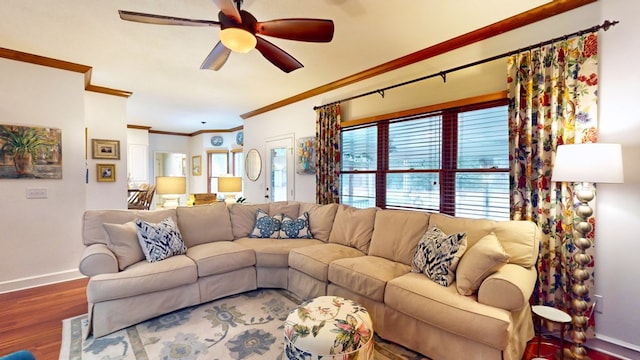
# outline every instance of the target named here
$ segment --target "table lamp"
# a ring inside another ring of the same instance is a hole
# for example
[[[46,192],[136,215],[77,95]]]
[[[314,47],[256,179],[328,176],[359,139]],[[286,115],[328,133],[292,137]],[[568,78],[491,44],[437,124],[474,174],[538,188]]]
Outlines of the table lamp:
[[[586,340],[586,330],[588,322],[587,312],[589,305],[585,299],[589,292],[589,288],[583,283],[591,277],[586,267],[591,261],[591,256],[585,252],[591,247],[591,240],[586,236],[592,230],[592,226],[587,219],[594,213],[588,202],[594,198],[595,190],[591,187],[591,183],[623,183],[623,170],[621,148],[620,144],[591,143],[559,145],[556,152],[555,161],[551,180],[555,182],[567,182],[574,183],[575,194],[580,203],[574,211],[579,218],[574,224],[573,242],[578,250],[573,256],[576,266],[572,274],[572,325],[571,338],[573,342],[571,349],[563,350],[566,359],[589,359],[586,350],[582,345]]]
[[[179,196],[186,193],[186,177],[162,176],[157,176],[156,179],[156,193],[162,196],[163,200],[164,200],[163,205],[164,208],[175,208],[179,206]]]
[[[236,194],[242,191],[242,177],[224,176],[220,176],[218,179],[218,192],[223,193],[225,197],[225,203],[233,203],[235,199]]]

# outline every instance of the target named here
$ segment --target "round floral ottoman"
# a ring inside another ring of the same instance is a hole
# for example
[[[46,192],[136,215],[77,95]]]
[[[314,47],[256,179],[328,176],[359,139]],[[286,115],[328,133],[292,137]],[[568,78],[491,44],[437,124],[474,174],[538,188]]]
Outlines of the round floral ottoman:
[[[371,318],[365,308],[354,301],[335,296],[321,296],[305,302],[300,305],[289,314],[284,324],[285,351],[287,359],[296,360],[341,359],[339,360],[355,359],[362,360],[373,359],[373,330]]]

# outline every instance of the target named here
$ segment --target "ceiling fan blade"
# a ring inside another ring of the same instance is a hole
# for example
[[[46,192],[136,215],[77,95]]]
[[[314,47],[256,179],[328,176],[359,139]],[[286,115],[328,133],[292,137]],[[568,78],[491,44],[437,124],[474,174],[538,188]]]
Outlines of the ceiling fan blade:
[[[221,22],[210,20],[203,20],[183,18],[162,15],[142,13],[123,10],[118,10],[121,19],[129,21],[144,23],[163,25],[172,25],[195,26],[219,26]]]
[[[257,42],[256,49],[261,52],[262,55],[273,64],[285,72],[288,73],[292,71],[303,67],[303,65],[298,61],[286,52],[275,45],[264,39],[256,35]]]
[[[217,7],[228,17],[234,19],[238,23],[242,23],[242,19],[239,11],[236,7],[233,0],[213,0]]]
[[[208,69],[212,70],[217,71],[224,65],[228,58],[231,52],[231,50],[227,48],[219,41],[209,54],[205,59],[202,64],[200,68],[203,69]]]
[[[255,26],[255,32],[258,34],[291,40],[313,42],[329,42],[333,39],[334,25],[333,20],[296,18],[290,19],[280,19],[263,22],[257,22]]]

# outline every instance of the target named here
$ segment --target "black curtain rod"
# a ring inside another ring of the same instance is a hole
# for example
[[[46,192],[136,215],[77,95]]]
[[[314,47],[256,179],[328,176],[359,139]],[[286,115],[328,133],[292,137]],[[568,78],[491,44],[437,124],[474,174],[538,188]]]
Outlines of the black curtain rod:
[[[561,40],[565,40],[570,37],[577,36],[587,33],[595,32],[601,29],[605,31],[619,23],[619,21],[612,21],[606,20],[603,24],[593,26],[589,28],[578,31],[532,45],[480,60],[436,73],[435,73],[418,78],[379,89],[356,95],[322,105],[313,107],[314,110],[363,97],[375,94],[380,94],[384,99],[384,93],[385,91],[435,77],[440,76],[446,83],[446,75],[449,73],[475,66],[509,56],[513,54],[531,50],[540,47],[554,43]]]

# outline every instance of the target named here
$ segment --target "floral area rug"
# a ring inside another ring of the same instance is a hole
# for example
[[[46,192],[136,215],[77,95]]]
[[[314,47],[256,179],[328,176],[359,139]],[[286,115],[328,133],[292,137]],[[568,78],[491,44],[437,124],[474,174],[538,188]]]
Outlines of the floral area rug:
[[[87,314],[64,320],[60,360],[149,360],[153,359],[176,360],[230,360],[253,359],[286,360],[284,353],[284,321],[290,313],[301,301],[285,290],[262,289],[220,299],[200,305],[179,310],[144,322],[96,339],[91,336],[84,341],[88,323]],[[402,347],[375,337],[375,360],[420,360],[427,359]]]

